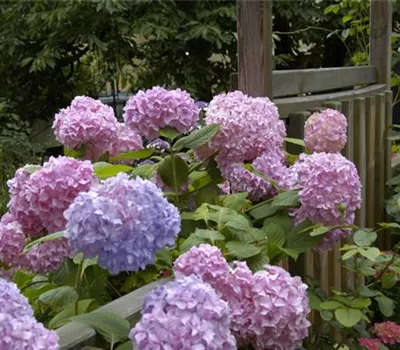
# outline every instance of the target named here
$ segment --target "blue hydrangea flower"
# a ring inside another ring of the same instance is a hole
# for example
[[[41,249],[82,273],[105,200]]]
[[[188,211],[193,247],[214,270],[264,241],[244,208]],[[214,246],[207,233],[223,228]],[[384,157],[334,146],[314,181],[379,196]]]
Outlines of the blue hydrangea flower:
[[[109,270],[113,275],[123,271],[136,271],[154,263],[155,253],[167,245],[171,246],[175,243],[175,239],[180,230],[181,221],[178,209],[167,201],[158,187],[151,182],[138,177],[134,180],[130,179],[127,174],[122,173],[114,177],[106,180],[103,184],[95,186],[89,192],[79,194],[71,206],[65,213],[67,223],[65,236],[68,238],[70,246],[75,252],[83,252],[86,258],[91,258],[97,256],[99,265]]]

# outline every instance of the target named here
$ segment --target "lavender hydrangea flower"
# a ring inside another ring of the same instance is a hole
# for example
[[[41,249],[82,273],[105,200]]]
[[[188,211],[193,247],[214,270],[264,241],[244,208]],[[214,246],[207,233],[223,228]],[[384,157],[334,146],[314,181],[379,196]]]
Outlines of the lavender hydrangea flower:
[[[16,285],[12,282],[7,281],[1,278],[0,279],[0,313],[7,314],[13,318],[26,317],[24,316],[33,317],[33,311],[26,297],[22,295]]]
[[[254,307],[249,330],[254,336],[253,346],[257,349],[292,350],[296,350],[300,348],[303,340],[308,334],[308,329],[311,323],[306,319],[310,311],[308,302],[307,287],[299,277],[291,277],[289,273],[280,267],[265,265],[266,271],[256,272],[252,287],[252,300]]]
[[[230,268],[220,249],[214,246],[207,244],[202,244],[197,247],[193,247],[187,252],[179,256],[175,262],[173,268],[175,276],[189,276],[193,274],[202,278],[204,282],[208,283],[217,290],[219,290],[219,285],[223,284],[228,276]]]
[[[165,285],[156,291],[156,297],[147,299],[152,302],[152,306],[146,305],[140,321],[130,332],[130,337],[135,344],[138,350],[152,350],[156,349],[187,350],[197,349],[218,350],[236,350],[236,342],[229,328],[230,323],[229,310],[227,303],[220,299],[211,286],[203,282],[194,276],[180,278]]]
[[[307,147],[314,152],[322,152],[333,153],[340,152],[344,147],[347,141],[347,120],[345,116],[337,110],[330,109],[326,109],[315,113],[309,117],[305,124],[304,135],[304,140]]]
[[[279,118],[277,107],[267,98],[253,98],[246,95],[239,91],[235,91],[227,94],[221,94],[214,97],[207,109],[205,120],[205,124],[220,124],[220,129],[216,136],[213,137],[207,145],[200,148],[197,153],[199,157],[219,151],[218,155],[216,158],[220,166],[225,166],[232,163],[250,162],[269,149],[277,149],[282,148],[286,133],[284,123]]]
[[[168,202],[158,187],[151,182],[138,177],[131,181],[127,174],[121,173],[114,177],[106,180],[103,184],[93,187],[89,192],[79,194],[73,203],[65,213],[67,223],[65,235],[68,239],[70,246],[74,252],[81,252],[88,258],[98,256],[99,265],[109,270],[113,275],[123,271],[137,271],[153,263],[156,252],[167,245],[173,245],[176,237],[180,230],[180,216],[177,208]]]
[[[118,123],[117,128],[117,136],[111,143],[109,147],[109,156],[113,157],[126,152],[138,151],[142,149],[143,145],[141,137],[133,130],[129,128],[126,124],[122,123]],[[119,163],[123,163],[125,161],[118,161]]]
[[[7,224],[0,223],[0,261],[1,261],[9,265],[14,265],[18,263],[19,257],[23,250],[25,246],[25,236],[18,222],[14,221]]]
[[[145,91],[140,91],[129,99],[124,109],[124,122],[128,125],[142,136],[150,140],[155,139],[159,134],[159,130],[167,126],[174,128],[181,133],[187,132],[196,125],[199,115],[199,110],[194,101],[187,92],[179,89],[171,90],[167,90],[161,87],[157,86]]]
[[[316,224],[320,224],[328,226],[348,224],[353,224],[356,210],[360,208],[361,204],[361,182],[356,168],[354,164],[339,153],[326,153],[322,152],[309,155],[302,154],[292,168],[295,182],[294,187],[300,188],[299,195],[301,206],[293,212],[296,225],[305,220],[309,220]],[[333,230],[325,235],[323,241],[320,246],[316,247],[316,251],[321,252],[332,248],[335,243],[342,237],[348,234],[348,230]],[[338,206],[345,206],[345,217]]]
[[[69,107],[62,109],[56,114],[53,126],[54,133],[58,141],[70,149],[75,149],[85,145],[86,158],[95,161],[108,150],[109,145],[113,140],[117,138],[117,120],[111,107],[104,104],[100,101],[84,96],[78,96],[74,98]]]
[[[0,349],[9,350],[58,350],[59,348],[58,341],[59,339],[56,332],[46,329],[42,324],[38,322],[32,317],[25,316],[17,318],[12,317],[6,313],[0,312]]]

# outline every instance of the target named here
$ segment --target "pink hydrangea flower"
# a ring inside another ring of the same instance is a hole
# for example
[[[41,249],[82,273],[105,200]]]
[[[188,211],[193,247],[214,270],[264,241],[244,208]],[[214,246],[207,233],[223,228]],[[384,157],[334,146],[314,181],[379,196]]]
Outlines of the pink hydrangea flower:
[[[94,173],[93,167],[89,161],[81,161],[73,158],[65,157],[51,158],[45,163],[42,168],[32,174],[21,190],[23,196],[24,204],[27,203],[28,210],[41,220],[43,226],[50,233],[56,232],[64,229],[66,224],[63,214],[79,193],[88,191],[93,184],[97,183],[97,179]],[[24,205],[19,211],[24,210]]]
[[[116,156],[122,153],[135,151],[142,150],[143,146],[141,137],[133,130],[129,128],[126,124],[122,123],[118,123],[117,130],[117,137],[111,143],[109,149],[109,155],[112,157]]]
[[[293,188],[300,188],[299,196],[301,207],[293,211],[295,222],[297,224],[305,220],[309,220],[316,224],[320,224],[328,226],[347,224],[353,224],[356,210],[361,207],[361,182],[356,168],[354,164],[339,153],[326,153],[322,152],[309,155],[302,154],[299,158],[298,162],[293,165],[292,169],[294,176]],[[333,230],[325,235],[322,244],[315,249],[320,252],[324,250],[331,249],[336,242],[343,236],[348,234],[347,230]],[[345,214],[345,218],[339,207],[340,205],[344,205],[346,209]]]
[[[208,283],[217,290],[220,290],[220,285],[225,283],[229,273],[230,268],[220,249],[214,246],[207,244],[202,244],[198,247],[193,247],[187,252],[179,256],[177,260],[175,261],[173,270],[176,276],[189,276],[194,274],[202,278],[204,282]]]
[[[156,139],[159,134],[159,130],[168,126],[173,128],[182,133],[186,132],[196,125],[199,117],[199,110],[194,101],[187,92],[179,89],[169,90],[157,86],[145,91],[140,91],[129,99],[124,109],[124,119],[125,123],[140,135],[150,140]]]
[[[268,149],[278,149],[282,147],[286,134],[284,122],[279,119],[278,110],[274,103],[267,98],[253,98],[246,95],[239,91],[235,91],[227,94],[221,94],[214,97],[207,109],[205,120],[205,124],[220,124],[220,129],[216,136],[212,138],[207,147],[208,153],[220,151],[216,158],[220,166],[224,166],[231,163],[244,162],[250,162],[258,157]]]
[[[398,343],[400,343],[400,325],[399,325],[394,322],[390,321],[385,321],[387,322],[377,323],[373,326],[373,333],[385,344],[392,345]]]
[[[266,271],[256,272],[252,286],[252,300],[254,309],[249,330],[254,336],[254,341],[253,345],[257,349],[292,350],[296,350],[300,348],[303,340],[308,334],[308,329],[311,323],[307,320],[307,316],[310,312],[307,293],[307,285],[304,284],[299,277],[293,277],[286,271],[280,267],[265,265]]]
[[[57,140],[70,149],[76,149],[86,145],[86,158],[95,161],[103,154],[107,152],[109,145],[117,136],[117,120],[111,107],[104,104],[100,101],[86,96],[78,96],[74,98],[69,107],[60,110],[56,115],[53,125],[53,129]]]
[[[69,247],[68,242],[65,238],[55,240],[47,241],[38,245],[37,245],[20,258],[20,265],[23,269],[33,273],[42,274],[46,274],[55,271],[61,267],[66,258],[70,256],[71,252]]]
[[[18,222],[14,221],[7,224],[0,224],[0,261],[1,261],[8,265],[15,265],[18,263],[19,257],[23,250],[25,246],[25,236]]]
[[[379,339],[371,338],[360,338],[359,340],[359,344],[369,350],[380,350],[380,347],[378,347],[382,344],[380,340]]]
[[[345,116],[337,110],[330,109],[326,109],[315,113],[309,117],[305,124],[304,135],[305,133],[304,140],[307,147],[314,152],[322,152],[333,153],[340,152],[344,147],[347,141],[347,120]]]

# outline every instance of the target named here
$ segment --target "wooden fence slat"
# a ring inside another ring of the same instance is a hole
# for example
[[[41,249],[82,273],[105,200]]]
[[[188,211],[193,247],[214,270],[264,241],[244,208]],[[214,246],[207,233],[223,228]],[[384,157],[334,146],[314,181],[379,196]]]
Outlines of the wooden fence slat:
[[[304,125],[310,114],[309,112],[296,112],[298,113],[293,113],[289,115],[287,122],[288,124],[287,129],[287,133],[288,137],[302,139],[304,138]],[[286,147],[288,152],[292,154],[299,154],[305,150],[300,146],[288,143]]]
[[[375,67],[369,66],[363,66],[361,67],[340,67],[296,70],[276,70],[272,72],[272,93],[273,97],[279,97],[292,96],[307,93],[323,92],[347,88],[351,88],[355,86],[373,84],[377,82],[377,72]],[[231,80],[232,86],[238,86],[238,73],[232,73]]]
[[[347,138],[347,142],[344,150],[344,154],[348,159],[353,161],[354,159],[354,104],[353,100],[347,100],[342,102],[342,106],[343,114],[346,116],[348,124]]]
[[[384,135],[385,155],[385,185],[390,179],[392,175],[391,156],[392,152],[391,150],[392,142],[388,139],[390,127],[393,123],[393,95],[392,91],[385,91],[385,131]],[[385,244],[384,249],[388,250],[391,249],[391,236],[390,232],[385,232]],[[385,210],[385,221],[389,221],[390,219],[388,215]]]
[[[361,179],[362,187],[362,203],[361,207],[356,216],[356,223],[361,227],[365,227],[366,221],[366,208],[365,204],[366,184],[366,143],[365,102],[365,98],[355,98],[354,103],[354,161],[356,165]]]
[[[375,176],[376,172],[375,143],[376,121],[376,96],[370,96],[366,98],[366,121],[365,119],[366,126],[367,144],[366,142],[367,150],[367,166],[366,177],[367,175],[366,184],[366,195],[365,199],[366,203],[366,225],[370,228],[374,228],[376,223],[375,215],[376,209],[376,197]],[[382,196],[382,193],[378,193],[378,195]]]

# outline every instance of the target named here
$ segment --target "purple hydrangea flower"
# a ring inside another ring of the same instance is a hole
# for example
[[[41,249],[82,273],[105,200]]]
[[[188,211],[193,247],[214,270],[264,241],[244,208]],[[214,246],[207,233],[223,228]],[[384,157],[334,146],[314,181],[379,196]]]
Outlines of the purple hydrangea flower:
[[[25,246],[25,236],[18,222],[14,221],[7,224],[0,223],[0,261],[1,261],[9,265],[14,265],[18,263],[19,257],[23,250]]]
[[[135,344],[138,350],[152,350],[156,349],[187,350],[199,349],[218,350],[233,350],[237,348],[235,339],[229,329],[230,323],[229,308],[226,302],[220,299],[212,287],[194,276],[180,278],[167,284],[156,290],[156,296],[147,298],[148,302],[145,306],[141,321],[130,331],[130,337]]]
[[[129,99],[124,109],[124,120],[127,125],[139,133],[138,134],[150,140],[155,139],[159,134],[159,130],[167,126],[174,128],[181,133],[185,133],[195,126],[199,117],[199,110],[194,101],[187,92],[179,89],[171,90],[167,90],[161,87],[157,86],[145,91],[140,91]]]
[[[274,103],[267,98],[253,98],[246,95],[239,91],[235,91],[227,94],[221,94],[214,97],[207,109],[205,120],[205,124],[220,124],[220,129],[216,136],[213,137],[207,145],[200,148],[197,151],[198,156],[202,158],[217,151],[220,151],[216,158],[220,166],[225,166],[232,163],[249,162],[260,156],[268,149],[277,149],[282,148],[286,133],[284,123],[279,119],[278,110]]]
[[[117,136],[111,143],[109,147],[109,155],[112,157],[116,156],[122,153],[129,152],[138,151],[142,149],[143,145],[141,137],[133,130],[131,129],[123,123],[118,123],[117,128]],[[117,161],[120,163],[124,163],[124,161]]]
[[[117,120],[111,107],[104,104],[100,101],[84,96],[78,96],[74,98],[69,107],[60,110],[56,115],[53,125],[53,129],[57,140],[70,149],[75,149],[85,145],[86,158],[95,161],[108,150],[110,143],[117,138]]]
[[[0,312],[0,349],[5,350],[58,350],[59,348],[58,341],[59,339],[56,332],[46,329],[42,324],[38,322],[32,317],[26,316],[15,318],[6,313]]]
[[[176,237],[180,230],[180,217],[178,209],[167,201],[158,187],[151,182],[138,177],[131,181],[127,174],[121,173],[114,177],[106,180],[103,184],[93,187],[89,192],[79,194],[73,203],[65,213],[67,223],[65,236],[74,252],[83,252],[86,258],[98,256],[99,265],[109,270],[113,275],[123,271],[136,271],[154,263],[154,257],[157,251],[167,245],[173,245]]]
[[[4,279],[0,278],[0,314],[7,314],[13,318],[26,317],[24,316],[33,317],[33,311],[26,297],[22,295],[16,285],[12,282],[7,281]]]
[[[295,181],[294,187],[300,188],[299,194],[301,206],[293,212],[296,225],[305,220],[310,220],[315,224],[319,224],[328,226],[348,224],[353,224],[356,210],[360,208],[361,204],[361,182],[356,168],[354,164],[339,153],[326,153],[322,152],[309,155],[302,154],[292,168]],[[347,230],[333,230],[325,235],[322,243],[315,249],[320,252],[332,248],[337,241],[342,237],[349,234]],[[345,206],[345,217],[340,209],[340,205]]]
[[[158,138],[149,143],[148,146],[150,148],[158,149],[162,151],[164,151],[168,149],[169,148],[169,144],[168,142],[163,140],[159,138]]]
[[[307,147],[314,152],[322,152],[333,153],[340,152],[344,147],[347,141],[347,120],[345,116],[337,110],[330,109],[326,109],[315,113],[309,117],[305,124],[304,135],[304,140]]]
[[[253,313],[251,316],[251,323],[249,327],[249,331],[253,336],[253,346],[257,349],[292,350],[300,349],[303,339],[308,336],[308,329],[311,323],[307,320],[307,316],[310,312],[307,293],[307,285],[303,283],[299,277],[291,277],[289,273],[280,267],[265,265],[266,271],[256,272],[252,286]]]
[[[173,268],[175,276],[189,276],[193,274],[202,278],[204,282],[208,283],[217,290],[220,289],[219,285],[223,284],[228,276],[230,268],[220,249],[214,246],[207,244],[202,244],[197,247],[193,247],[187,252],[179,256],[175,262]]]

